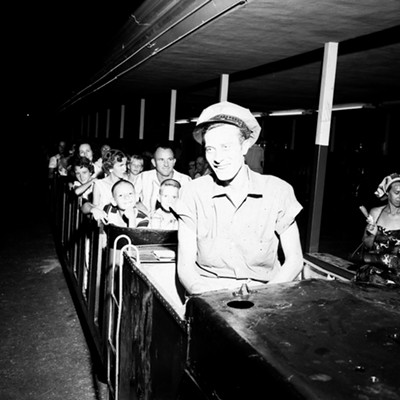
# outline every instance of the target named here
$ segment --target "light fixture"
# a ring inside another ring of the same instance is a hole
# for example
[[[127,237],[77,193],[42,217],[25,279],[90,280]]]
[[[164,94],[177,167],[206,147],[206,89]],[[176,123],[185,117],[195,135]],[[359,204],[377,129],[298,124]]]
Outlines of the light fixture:
[[[252,112],[252,114],[255,118],[259,118],[263,117],[268,116],[268,113],[262,112]]]
[[[306,110],[302,109],[292,109],[294,110],[289,110],[273,111],[269,113],[269,116],[289,116],[298,115],[302,115],[306,113]]]
[[[179,119],[175,121],[175,124],[186,124],[191,122],[191,120],[189,119]]]
[[[333,105],[332,110],[333,111],[337,111],[350,110],[366,108],[374,108],[374,106],[370,104],[362,103],[347,103],[349,104],[345,104]]]

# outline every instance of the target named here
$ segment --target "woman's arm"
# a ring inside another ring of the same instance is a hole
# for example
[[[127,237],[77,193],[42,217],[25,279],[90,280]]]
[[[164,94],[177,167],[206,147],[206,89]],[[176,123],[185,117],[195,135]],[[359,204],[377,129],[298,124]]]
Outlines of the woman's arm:
[[[364,244],[364,245],[367,249],[371,249],[373,246],[374,241],[377,233],[377,227],[376,222],[379,217],[380,213],[381,213],[382,207],[375,207],[370,210],[369,216],[370,220],[367,220],[368,223],[364,230],[364,232],[362,240]]]
[[[301,247],[300,237],[297,224],[295,221],[294,223],[290,225],[286,231],[281,234],[280,238],[282,249],[284,253],[285,260],[279,272],[269,282],[269,284],[273,283],[277,283],[293,281],[301,272],[303,268],[303,255]]]
[[[86,183],[76,187],[75,190],[74,189],[76,195],[79,196],[83,194],[94,184],[95,178],[93,178],[86,182]]]

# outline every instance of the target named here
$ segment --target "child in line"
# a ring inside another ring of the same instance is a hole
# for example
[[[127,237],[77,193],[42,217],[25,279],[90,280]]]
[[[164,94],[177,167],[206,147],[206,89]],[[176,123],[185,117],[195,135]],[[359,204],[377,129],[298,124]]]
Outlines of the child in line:
[[[79,156],[73,160],[72,169],[73,174],[75,179],[72,183],[71,187],[74,191],[76,195],[80,197],[84,201],[91,200],[91,196],[93,188],[93,184],[95,179],[94,174],[94,167],[91,161],[87,157],[83,157]]]
[[[106,219],[107,223],[122,227],[136,228],[137,227],[146,227],[150,223],[147,215],[136,207],[137,198],[134,186],[132,182],[122,179],[113,184],[111,191],[113,198],[113,202],[103,207],[107,215]]]
[[[151,214],[149,228],[155,229],[159,229],[178,230],[178,222],[176,214],[173,209],[179,197],[179,192],[181,185],[177,180],[173,179],[165,179],[161,184],[159,190],[159,195],[158,199],[159,207]]]
[[[127,167],[127,180],[128,180],[132,181],[135,185],[137,177],[143,170],[144,168],[144,160],[143,156],[135,154],[131,156],[130,156],[128,160]]]

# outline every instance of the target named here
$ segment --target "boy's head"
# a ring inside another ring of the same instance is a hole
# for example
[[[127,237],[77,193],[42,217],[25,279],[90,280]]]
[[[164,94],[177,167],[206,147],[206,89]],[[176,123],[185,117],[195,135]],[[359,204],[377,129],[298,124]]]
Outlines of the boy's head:
[[[85,157],[79,157],[75,160],[74,164],[74,168],[73,171],[77,180],[82,184],[84,184],[89,181],[89,180],[94,172],[94,168],[93,165],[89,159]]]
[[[132,155],[129,162],[130,170],[134,175],[137,175],[143,171],[144,165],[144,159],[142,156],[138,155]]]
[[[159,199],[161,206],[162,210],[169,212],[171,207],[173,208],[176,202],[179,197],[179,192],[181,185],[177,180],[173,179],[166,179],[161,183],[159,191]]]
[[[119,210],[124,211],[135,206],[137,201],[136,200],[136,194],[134,186],[131,182],[121,179],[114,184],[112,188],[112,194],[114,199],[113,204],[117,206]]]

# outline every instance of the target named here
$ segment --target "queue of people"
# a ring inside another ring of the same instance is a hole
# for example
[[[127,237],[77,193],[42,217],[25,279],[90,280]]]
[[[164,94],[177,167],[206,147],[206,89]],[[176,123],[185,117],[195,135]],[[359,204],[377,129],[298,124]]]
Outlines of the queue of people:
[[[178,246],[177,271],[179,279],[189,295],[214,290],[235,288],[239,285],[256,286],[291,281],[297,278],[303,268],[303,253],[296,219],[302,208],[290,184],[276,176],[262,174],[263,162],[257,162],[259,169],[252,167],[248,151],[255,152],[261,128],[251,111],[236,104],[225,101],[208,106],[200,115],[193,133],[194,139],[203,147],[204,155],[189,163],[187,173],[177,171],[174,150],[167,144],[156,147],[151,159],[152,169],[145,169],[143,155],[128,156],[120,150],[105,146],[100,157],[95,162],[88,142],[78,146],[78,156],[71,164],[74,178],[71,187],[82,200],[82,212],[103,223],[134,228],[167,229],[178,230]],[[371,209],[363,238],[365,250],[364,265],[357,271],[355,282],[380,282],[378,278],[400,284],[399,250],[400,246],[400,175],[396,173],[385,178],[377,189],[378,198],[387,200],[385,205]],[[64,151],[62,145],[50,164],[54,170]]]

